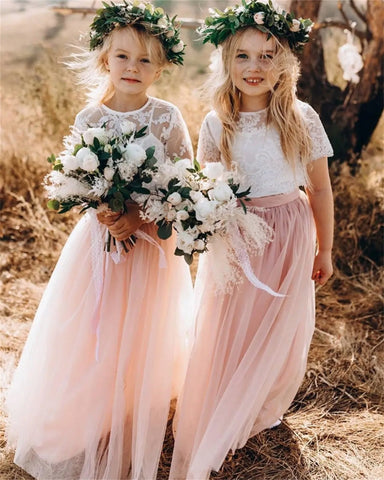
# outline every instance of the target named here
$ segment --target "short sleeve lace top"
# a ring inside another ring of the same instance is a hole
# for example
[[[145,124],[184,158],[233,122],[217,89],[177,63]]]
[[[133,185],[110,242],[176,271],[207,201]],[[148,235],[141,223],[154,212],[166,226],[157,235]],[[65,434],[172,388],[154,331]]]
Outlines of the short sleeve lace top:
[[[137,110],[125,112],[121,112],[113,110],[102,104],[91,105],[82,110],[76,117],[75,123],[72,129],[72,135],[68,137],[68,141],[77,143],[81,133],[90,127],[98,127],[104,124],[119,131],[119,127],[125,119],[136,124],[137,130],[147,126],[146,135],[134,141],[146,148],[155,145],[155,155],[158,161],[163,161],[167,157],[173,159],[176,157],[193,159],[193,152],[190,138],[187,128],[180,112],[176,106],[166,101],[150,96],[144,106]]]
[[[267,109],[255,112],[241,112],[237,130],[232,148],[233,164],[241,176],[245,179],[244,186],[251,186],[250,197],[260,197],[291,192],[300,186],[306,186],[306,177],[304,169],[298,159],[295,169],[291,168],[282,151],[279,132],[273,125],[267,125]],[[197,156],[198,161],[203,164],[208,162],[223,161],[219,149],[222,130],[221,123],[215,111],[210,111],[204,120],[200,132]],[[332,156],[333,150],[319,117],[312,107],[304,102],[298,101],[298,105],[308,128],[312,141],[312,160]]]

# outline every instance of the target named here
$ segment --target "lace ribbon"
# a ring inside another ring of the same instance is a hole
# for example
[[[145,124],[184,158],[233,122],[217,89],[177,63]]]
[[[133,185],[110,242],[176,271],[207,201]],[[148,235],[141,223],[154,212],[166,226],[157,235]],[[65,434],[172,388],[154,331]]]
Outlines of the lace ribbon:
[[[104,287],[106,265],[110,257],[115,264],[123,263],[126,259],[126,255],[120,242],[116,242],[116,250],[107,255],[104,251],[104,238],[107,234],[108,230],[98,222],[95,210],[90,210],[88,214],[90,218],[91,226],[91,248],[92,278],[95,289],[95,307],[91,319],[91,324],[96,336],[95,359],[99,362],[100,332],[100,311]],[[164,250],[151,236],[141,230],[137,230],[134,234],[136,238],[144,240],[159,249],[159,268],[166,268],[167,264]]]

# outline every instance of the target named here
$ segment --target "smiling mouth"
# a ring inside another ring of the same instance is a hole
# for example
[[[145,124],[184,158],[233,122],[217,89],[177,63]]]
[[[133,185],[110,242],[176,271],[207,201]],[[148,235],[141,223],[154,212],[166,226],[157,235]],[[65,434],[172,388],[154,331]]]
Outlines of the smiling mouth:
[[[244,80],[247,84],[252,85],[259,85],[264,80],[261,78],[244,78]]]

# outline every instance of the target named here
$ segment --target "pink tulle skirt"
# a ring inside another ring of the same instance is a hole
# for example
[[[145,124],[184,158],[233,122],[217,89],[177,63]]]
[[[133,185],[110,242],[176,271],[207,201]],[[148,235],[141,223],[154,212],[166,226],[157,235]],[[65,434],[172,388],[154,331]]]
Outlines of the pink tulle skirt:
[[[174,256],[175,238],[163,242],[157,239],[154,227],[146,225],[142,228],[159,243],[165,255],[166,265],[160,268],[160,249],[145,240],[139,240],[123,262],[116,263],[101,249],[95,252],[91,217],[87,214],[81,219],[68,239],[41,301],[8,395],[7,406],[9,418],[8,435],[9,443],[16,449],[15,462],[36,478],[46,480],[102,479],[107,480],[128,479],[155,480],[172,398],[176,397],[182,385],[193,332],[191,315],[192,285],[189,269],[182,258]],[[95,278],[95,265],[102,258],[102,278]]]
[[[276,297],[255,287],[246,279],[230,294],[217,294],[212,283],[213,256],[208,253],[201,257],[195,287],[195,301],[197,336],[192,352],[184,387],[177,409],[174,423],[175,445],[170,476],[171,480],[208,480],[211,470],[219,470],[228,452],[244,446],[249,438],[271,425],[288,409],[302,381],[305,372],[307,355],[314,329],[315,314],[314,299],[314,284],[311,278],[315,247],[315,231],[312,212],[304,193],[294,192],[290,194],[253,199],[247,208],[262,207],[260,214],[274,230],[274,239],[267,247],[263,255],[250,258],[253,271],[259,279],[284,297]]]

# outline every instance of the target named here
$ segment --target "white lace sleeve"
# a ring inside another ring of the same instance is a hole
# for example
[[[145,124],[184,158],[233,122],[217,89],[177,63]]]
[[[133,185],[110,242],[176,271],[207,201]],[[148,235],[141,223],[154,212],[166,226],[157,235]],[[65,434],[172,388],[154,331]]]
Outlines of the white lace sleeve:
[[[209,162],[221,162],[221,154],[218,145],[220,134],[218,131],[215,136],[212,129],[213,125],[210,125],[211,114],[208,114],[205,118],[203,122],[200,130],[198,143],[197,154],[197,161],[202,165],[203,165]]]
[[[175,157],[193,159],[193,148],[188,130],[184,120],[178,108],[174,107],[172,113],[170,123],[170,127],[167,131],[167,139],[165,144],[166,154],[169,158],[174,159]]]
[[[302,112],[309,131],[310,136],[312,140],[312,161],[316,160],[320,158],[333,156],[333,150],[330,142],[320,119],[319,116],[316,112],[310,105],[303,102],[300,102]]]

